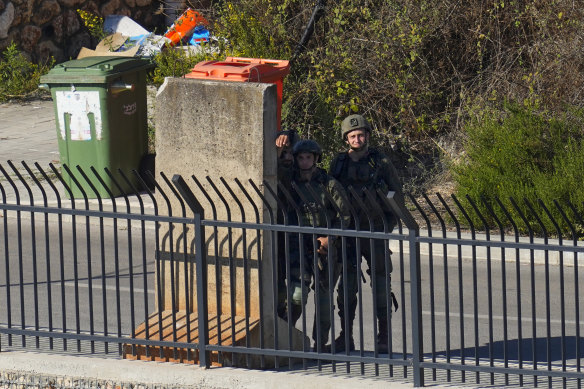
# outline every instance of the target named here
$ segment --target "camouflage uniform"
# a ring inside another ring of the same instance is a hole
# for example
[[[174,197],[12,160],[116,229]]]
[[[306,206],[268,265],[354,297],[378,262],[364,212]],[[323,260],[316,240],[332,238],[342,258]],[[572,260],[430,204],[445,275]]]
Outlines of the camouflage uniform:
[[[384,219],[388,233],[394,228],[397,222],[395,216],[389,212],[383,202],[378,199],[378,207],[373,206],[365,194],[366,189],[377,198],[376,190],[380,190],[384,193],[395,190],[397,201],[403,201],[402,187],[396,170],[387,156],[375,149],[369,148],[367,154],[357,161],[353,161],[347,152],[339,153],[330,165],[330,175],[336,178],[349,193],[351,187],[359,196],[366,208],[360,207],[355,200],[351,202],[357,213],[358,221],[354,227],[358,230],[370,231],[372,226],[374,231],[384,231]],[[373,291],[376,303],[376,316],[379,321],[379,328],[378,343],[380,337],[387,345],[387,325],[391,308],[388,303],[391,298],[391,287],[388,291],[392,266],[387,240],[358,238],[360,250],[357,254],[357,239],[347,238],[346,253],[347,279],[342,274],[338,289],[337,303],[341,320],[341,333],[336,343],[339,350],[344,350],[344,336],[347,331],[350,335],[351,349],[354,348],[352,337],[353,322],[355,318],[359,280],[357,267],[361,264],[361,257],[365,257],[368,267],[367,273],[375,280],[375,290]],[[348,306],[345,306],[345,290],[347,294]],[[385,211],[380,214],[379,207]]]
[[[331,300],[329,282],[332,277],[332,285],[336,284],[340,270],[340,265],[336,254],[337,244],[333,237],[329,237],[328,255],[321,255],[317,253],[319,242],[317,238],[325,235],[288,233],[289,249],[288,258],[290,266],[290,284],[292,312],[289,319],[294,324],[300,316],[303,307],[306,303],[311,282],[316,293],[318,308],[313,329],[313,340],[322,346],[326,344],[331,324]],[[320,168],[315,168],[309,181],[302,181],[298,170],[293,171],[290,178],[290,190],[287,197],[287,211],[288,223],[292,225],[339,228],[343,226],[348,226],[350,222],[350,215],[344,200],[343,188],[337,181]],[[320,337],[316,329],[316,317],[320,320]]]

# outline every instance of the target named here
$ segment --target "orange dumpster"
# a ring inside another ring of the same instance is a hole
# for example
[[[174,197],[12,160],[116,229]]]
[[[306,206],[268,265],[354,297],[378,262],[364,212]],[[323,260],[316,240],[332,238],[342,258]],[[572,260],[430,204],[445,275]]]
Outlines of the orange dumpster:
[[[212,60],[200,62],[193,68],[191,72],[185,75],[186,78],[223,80],[227,81],[272,83],[277,85],[277,116],[278,130],[281,130],[281,111],[283,87],[283,80],[290,70],[289,61],[285,60],[277,60],[250,58],[234,57],[228,57],[223,61]]]

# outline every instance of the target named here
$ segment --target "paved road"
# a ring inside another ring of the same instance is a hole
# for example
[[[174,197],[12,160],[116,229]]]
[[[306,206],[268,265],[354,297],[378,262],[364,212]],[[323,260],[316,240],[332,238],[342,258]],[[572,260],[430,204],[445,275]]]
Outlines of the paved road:
[[[59,164],[59,154],[54,110],[52,100],[39,100],[34,102],[19,104],[0,104],[0,152],[2,163],[7,160],[18,162],[24,160],[28,162],[38,162],[44,167],[51,162]]]

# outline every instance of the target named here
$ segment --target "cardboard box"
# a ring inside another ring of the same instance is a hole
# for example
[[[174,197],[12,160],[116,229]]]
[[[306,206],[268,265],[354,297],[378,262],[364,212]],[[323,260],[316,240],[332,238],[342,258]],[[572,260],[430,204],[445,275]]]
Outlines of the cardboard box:
[[[123,51],[118,51],[124,44],[128,38],[120,33],[115,33],[108,36],[98,43],[95,50],[93,50],[86,48],[82,48],[77,58],[80,59],[87,57],[102,56],[110,56],[133,57],[138,53],[140,46],[136,45]]]

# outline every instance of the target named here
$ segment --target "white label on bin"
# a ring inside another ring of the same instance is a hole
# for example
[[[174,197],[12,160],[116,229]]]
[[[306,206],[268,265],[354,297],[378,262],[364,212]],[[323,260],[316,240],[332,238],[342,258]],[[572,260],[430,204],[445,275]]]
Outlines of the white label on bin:
[[[65,114],[70,114],[70,123],[69,127],[71,140],[91,140],[91,129],[90,116],[93,116],[96,138],[102,140],[102,123],[99,94],[99,91],[56,91],[56,98],[57,110],[60,134],[63,139],[66,139],[66,131],[65,126],[66,118]]]

